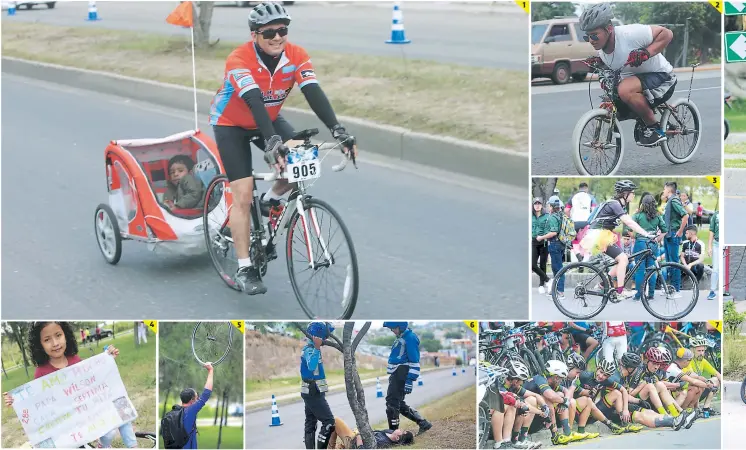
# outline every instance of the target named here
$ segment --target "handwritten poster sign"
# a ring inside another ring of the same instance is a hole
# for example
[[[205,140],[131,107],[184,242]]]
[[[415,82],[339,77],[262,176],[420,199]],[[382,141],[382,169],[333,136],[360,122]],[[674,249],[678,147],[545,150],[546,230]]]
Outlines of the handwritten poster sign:
[[[119,426],[136,418],[137,412],[128,397],[113,357],[105,353],[94,356],[18,387],[10,392],[14,399],[13,407],[22,425],[31,445],[36,448],[75,448],[95,440]]]

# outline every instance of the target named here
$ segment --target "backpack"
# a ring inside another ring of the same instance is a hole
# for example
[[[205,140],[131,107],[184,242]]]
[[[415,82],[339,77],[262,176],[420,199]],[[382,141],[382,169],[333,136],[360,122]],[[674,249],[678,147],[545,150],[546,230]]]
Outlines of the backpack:
[[[560,229],[558,234],[558,238],[561,243],[566,247],[572,247],[572,241],[576,239],[577,234],[573,220],[565,215],[563,212],[560,212],[561,222]]]
[[[164,442],[165,448],[170,449],[181,449],[186,445],[189,439],[189,434],[186,430],[183,424],[183,420],[184,408],[178,405],[175,405],[172,410],[167,413],[166,414],[161,421],[161,428],[160,432]]]

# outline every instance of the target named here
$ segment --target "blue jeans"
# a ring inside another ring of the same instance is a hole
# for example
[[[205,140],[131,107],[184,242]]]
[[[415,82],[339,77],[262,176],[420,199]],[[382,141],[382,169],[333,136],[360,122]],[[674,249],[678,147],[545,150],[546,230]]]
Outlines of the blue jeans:
[[[664,241],[665,245],[665,251],[666,261],[677,263],[679,262],[679,254],[681,243],[681,237],[677,237],[674,235],[670,236],[666,236]],[[679,292],[681,287],[681,274],[680,270],[668,268],[671,269],[667,275],[668,282],[673,285],[676,291]]]
[[[711,275],[711,291],[718,292],[718,280],[720,261],[719,242],[713,240],[713,250],[712,259],[713,271]]]
[[[563,265],[563,259],[565,251],[564,245],[558,240],[554,239],[549,241],[549,253],[551,257],[551,263],[552,271],[555,277],[558,272],[562,269]],[[558,279],[557,284],[557,291],[563,294],[564,290],[564,282],[565,276],[563,275]]]
[[[134,448],[138,446],[138,444],[131,421],[120,426],[118,430],[124,444],[128,448]],[[116,436],[116,428],[98,439],[103,447],[106,448],[110,448]]]
[[[636,257],[636,261],[640,261],[644,257],[646,260],[639,264],[635,273],[635,283],[637,291],[636,297],[642,298],[642,287],[645,275],[645,269],[649,267],[653,267],[655,262],[655,257],[651,255],[641,255]],[[649,282],[649,287],[648,292],[651,299],[654,295],[657,278],[657,274],[653,273]],[[647,249],[646,241],[639,239],[635,241],[633,253]],[[658,245],[652,242],[651,247],[653,251],[653,255],[657,255],[658,249]]]

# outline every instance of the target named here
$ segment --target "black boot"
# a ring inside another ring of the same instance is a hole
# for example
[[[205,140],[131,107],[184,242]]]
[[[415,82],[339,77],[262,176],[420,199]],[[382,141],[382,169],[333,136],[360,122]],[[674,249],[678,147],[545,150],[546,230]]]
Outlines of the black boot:
[[[312,433],[305,433],[304,440],[306,450],[307,449],[315,449],[316,440],[315,437],[315,432],[310,432]]]
[[[420,434],[425,432],[432,428],[432,424],[427,420],[422,417],[418,411],[410,407],[406,407],[401,410],[402,415],[412,421],[416,423],[419,427],[419,432]]]
[[[389,429],[393,430],[397,430],[399,427],[399,412],[393,408],[387,407],[386,409],[386,413],[388,421]]]

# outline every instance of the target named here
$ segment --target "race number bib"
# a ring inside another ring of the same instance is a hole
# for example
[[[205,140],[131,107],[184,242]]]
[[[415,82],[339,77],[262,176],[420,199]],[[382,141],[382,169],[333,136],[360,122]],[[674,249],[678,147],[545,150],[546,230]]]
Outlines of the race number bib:
[[[287,178],[289,182],[294,182],[305,181],[311,179],[319,178],[321,165],[318,159],[318,147],[315,146],[311,148],[298,151],[291,151],[287,156]]]

